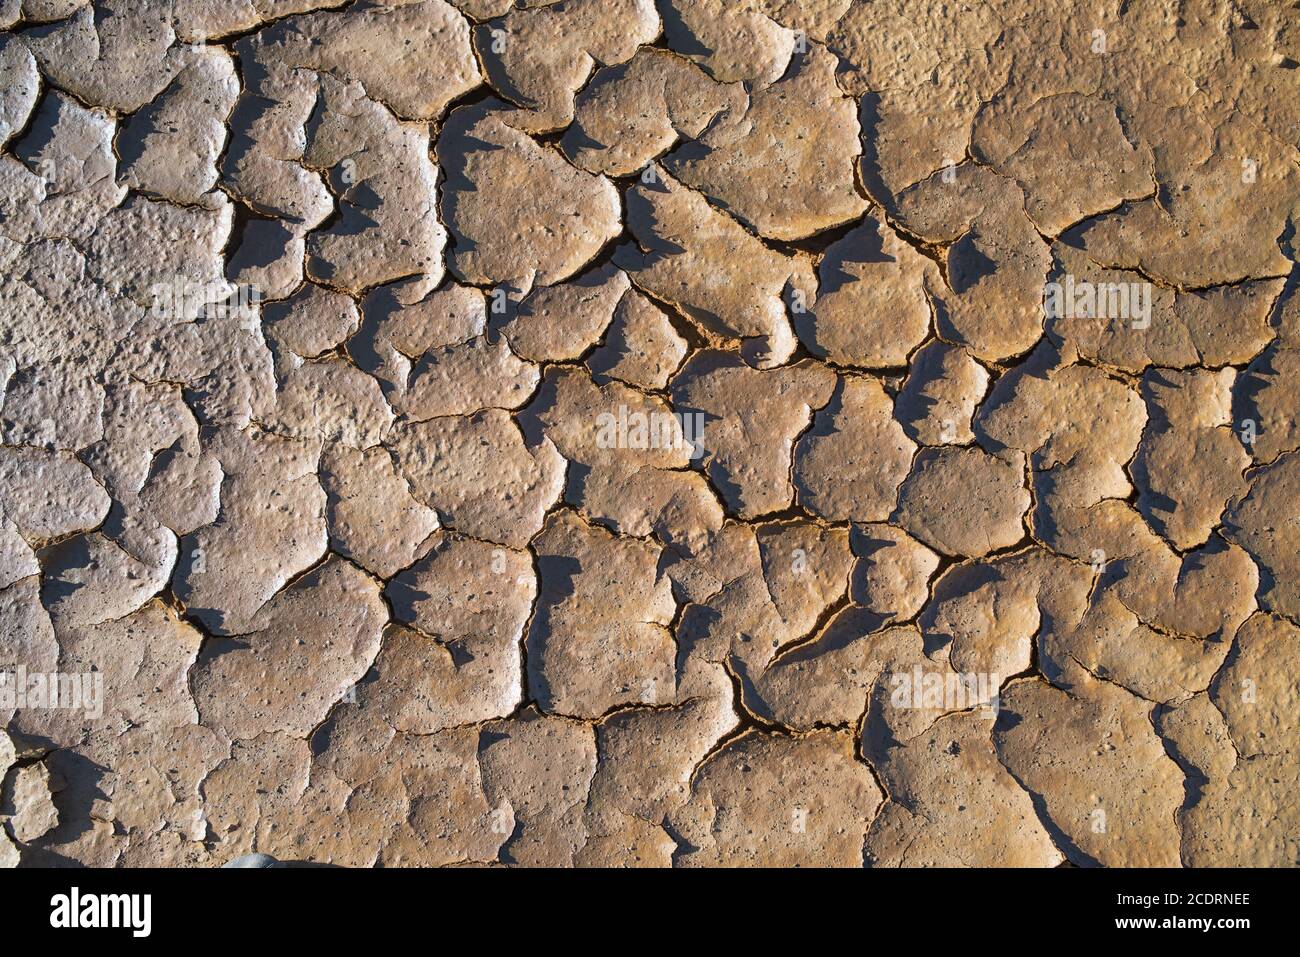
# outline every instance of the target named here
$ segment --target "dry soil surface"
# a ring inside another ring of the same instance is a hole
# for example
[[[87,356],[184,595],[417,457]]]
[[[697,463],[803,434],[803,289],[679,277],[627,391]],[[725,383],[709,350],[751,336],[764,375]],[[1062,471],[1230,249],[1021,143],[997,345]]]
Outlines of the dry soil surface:
[[[0,0],[0,865],[215,866],[247,853],[341,865],[712,866],[722,865],[1291,865],[1300,862],[1300,273],[1300,9],[1275,0],[118,0]]]

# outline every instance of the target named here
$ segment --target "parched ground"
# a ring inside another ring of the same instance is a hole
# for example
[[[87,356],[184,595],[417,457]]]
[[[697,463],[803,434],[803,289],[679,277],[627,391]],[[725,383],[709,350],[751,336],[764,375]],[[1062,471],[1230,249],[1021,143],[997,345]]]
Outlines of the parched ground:
[[[1293,865],[1300,855],[1300,301],[1294,251],[1300,208],[1300,8],[1274,0],[102,0],[0,0],[0,729],[0,864],[215,866],[247,853],[343,865]]]

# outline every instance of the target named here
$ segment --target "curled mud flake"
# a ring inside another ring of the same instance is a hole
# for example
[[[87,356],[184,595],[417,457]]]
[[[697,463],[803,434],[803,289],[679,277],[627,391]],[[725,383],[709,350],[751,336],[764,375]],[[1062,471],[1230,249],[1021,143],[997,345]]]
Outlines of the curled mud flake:
[[[0,96],[0,146],[6,145],[15,132],[23,128],[36,102],[38,91],[38,72],[35,60],[26,46],[12,36],[2,36],[0,43],[0,86],[4,91]]]
[[[626,294],[630,284],[626,273],[608,263],[561,283],[536,287],[515,305],[500,286],[491,293],[490,318],[492,328],[499,329],[514,353],[524,359],[536,362],[553,362],[577,360],[601,339]]]
[[[178,74],[166,91],[132,117],[119,138],[117,147],[123,161],[123,178],[128,185],[183,205],[214,205],[219,199],[208,194],[219,178],[216,163],[227,140],[226,122],[240,90],[232,59],[224,50],[212,48]]]
[[[992,48],[1008,27],[988,5],[978,4],[954,9],[940,0],[890,0],[884,3],[853,3],[829,30],[825,43],[840,61],[839,85],[860,99],[864,137],[863,178],[881,203],[898,195],[933,172],[960,162],[968,153],[973,121],[981,105],[1000,89],[1004,80],[1001,59]]]
[[[800,41],[796,31],[778,21],[765,7],[777,4],[735,4],[722,0],[668,0],[660,5],[663,15],[664,33],[669,49],[697,63],[719,82],[750,81],[760,88],[782,78]]]
[[[637,243],[617,248],[614,261],[626,270],[637,287],[661,302],[670,303],[709,333],[726,339],[733,348],[738,344],[747,361],[764,368],[785,364],[797,345],[783,299],[787,286],[799,286],[808,269],[797,257],[788,257],[772,250],[700,195],[659,171],[647,183],[644,178],[627,193],[629,227]]]
[[[1300,629],[1287,620],[1261,613],[1254,616],[1238,631],[1236,641],[1224,667],[1216,676],[1210,691],[1211,699],[1224,718],[1228,733],[1238,754],[1247,759],[1260,755],[1290,753],[1297,733],[1296,700],[1300,693],[1286,671],[1269,665],[1293,653],[1300,636]]]
[[[549,439],[530,445],[508,412],[494,409],[465,416],[432,419],[425,422],[398,425],[391,443],[399,467],[415,499],[437,512],[444,525],[464,534],[520,549],[540,529],[547,511],[558,501],[564,486],[566,462]]]
[[[1241,499],[1230,504],[1224,517],[1226,537],[1246,550],[1260,569],[1260,603],[1264,608],[1289,617],[1293,621],[1300,620],[1300,571],[1297,565],[1297,538],[1300,534],[1295,518],[1295,501],[1300,489],[1300,454],[1287,453],[1272,464],[1252,474],[1248,491]]]
[[[971,162],[933,174],[899,197],[896,214],[901,224],[924,241],[945,246],[942,259],[946,280],[934,289],[937,329],[942,338],[967,346],[977,358],[994,361],[1025,353],[1042,337],[1044,321],[1044,282],[1051,263],[1050,250],[1024,211],[1024,192],[1017,184]]]
[[[626,294],[620,299],[604,344],[589,357],[586,363],[594,376],[607,376],[643,389],[664,389],[672,373],[680,366],[688,351],[688,344],[677,332],[665,311],[639,292],[634,291]]]
[[[893,402],[876,379],[854,377],[841,379],[831,402],[815,414],[811,429],[801,437],[795,449],[794,476],[800,504],[812,513],[830,521],[877,522],[886,520],[894,508],[900,484],[907,478],[915,448],[893,416]]]
[[[475,28],[475,46],[491,85],[500,95],[523,108],[516,120],[519,129],[534,133],[567,127],[574,114],[574,94],[585,84],[595,64],[610,66],[625,62],[635,54],[640,45],[651,42],[659,32],[660,22],[653,0],[572,0],[557,4],[521,4],[501,20],[481,24]]]
[[[728,524],[701,552],[670,565],[667,572],[677,587],[690,598],[676,631],[686,659],[724,664],[733,675],[759,675],[780,653],[797,651],[845,601],[851,558],[843,530],[823,528],[805,519],[759,526],[759,534],[748,524]],[[877,627],[882,619],[873,613],[865,618],[850,618],[854,622],[864,622],[862,634]]]
[[[332,548],[380,577],[387,580],[415,560],[427,539],[440,526],[437,513],[414,498],[387,449],[378,446],[360,450],[341,443],[331,449],[321,460],[321,485],[327,496],[326,514]]]
[[[826,368],[806,360],[793,366],[764,370],[753,369],[738,358],[720,353],[699,352],[675,377],[670,389],[676,409],[703,417],[700,443],[704,451],[698,462],[733,514],[748,519],[783,510],[793,503],[795,492],[790,473],[796,438],[812,424],[813,412],[831,400],[836,377]]]
[[[0,814],[6,818],[8,830],[16,841],[30,843],[44,836],[59,825],[59,811],[53,800],[53,792],[62,786],[62,782],[52,778],[49,767],[39,763],[19,767],[6,776],[4,791],[0,796]]]
[[[387,613],[375,581],[345,560],[333,559],[302,577],[261,607],[249,623],[249,630],[236,637],[216,639],[204,646],[190,677],[201,722],[232,738],[244,739],[275,730],[303,739],[324,720],[331,706],[362,678],[377,656]]]
[[[519,646],[539,588],[529,554],[452,534],[439,535],[426,555],[389,581],[385,592],[396,620],[413,629],[390,629],[379,658],[379,681],[365,691],[394,730],[421,733],[503,717],[513,711],[523,695]]]
[[[1180,837],[1175,816],[1183,800],[1183,774],[1166,753],[1149,720],[1150,705],[1112,685],[1099,681],[1078,687],[1073,697],[1037,679],[1016,681],[1004,692],[993,738],[999,760],[1036,801],[1043,824],[1074,865],[1178,866]]]
[[[493,808],[508,806],[514,815],[515,827],[501,854],[510,863],[523,866],[573,866],[575,853],[587,843],[588,830],[584,819],[588,793],[597,762],[595,734],[582,723],[546,716],[530,706],[518,716],[484,725],[480,741],[479,758],[485,797]]]
[[[764,90],[753,92],[745,109],[724,115],[697,139],[680,147],[663,160],[667,171],[755,229],[762,236],[786,241],[802,238],[857,219],[868,205],[855,190],[854,167],[860,144],[855,102],[841,94],[834,81],[835,58],[821,47],[814,47],[796,58],[788,76]]]
[[[569,463],[564,500],[578,507],[583,517],[627,536],[653,536],[684,553],[696,553],[723,524],[723,509],[704,476],[690,468],[701,453],[704,423],[702,415],[676,412],[662,396],[639,391],[613,380],[600,384],[575,369],[558,368],[546,374],[532,402],[519,418],[526,431],[542,433]]]
[[[420,0],[416,2],[314,13],[281,21],[256,34],[261,57],[276,59],[296,69],[309,69],[359,82],[373,99],[380,101],[402,119],[425,120],[436,119],[450,102],[470,91],[481,82],[470,44],[470,30],[464,19],[444,0]]]
[[[867,837],[865,853],[874,866],[996,866],[1055,867],[1064,859],[1035,813],[1032,798],[999,762],[988,734],[989,719],[977,711],[947,715],[938,719],[928,730],[892,751],[878,764],[892,800],[881,810]]]
[[[913,618],[929,600],[929,580],[939,566],[939,557],[931,550],[901,530],[886,524],[854,525],[850,539],[852,550],[857,559],[852,576],[850,593],[854,602],[879,614],[903,621]]]
[[[550,285],[568,278],[596,256],[603,246],[620,233],[621,204],[618,191],[608,179],[571,167],[560,154],[543,146],[513,124],[517,115],[498,101],[460,107],[447,119],[438,143],[438,154],[447,176],[441,190],[441,215],[451,234],[450,266],[463,281],[526,293],[535,284]]]
[[[1151,525],[1181,551],[1203,545],[1220,522],[1227,502],[1240,496],[1246,489],[1245,471],[1251,458],[1232,428],[1231,397],[1236,371],[1228,367],[1219,372],[1149,372],[1144,379],[1144,390],[1149,404],[1148,429],[1132,467],[1139,493],[1138,508]]]
[[[436,183],[439,169],[429,159],[429,137],[424,127],[402,123],[383,105],[368,97],[366,89],[354,83],[344,84],[327,75],[320,76],[321,100],[303,159],[308,166],[330,170],[330,179],[338,198],[339,218],[307,236],[306,272],[314,280],[357,294],[373,286],[414,275],[428,275],[435,284],[444,271],[442,255],[447,236],[437,212]]]
[[[45,237],[67,237],[84,243],[124,199],[127,190],[117,182],[118,164],[113,148],[117,126],[111,114],[104,110],[88,109],[71,96],[61,92],[49,92],[35,112],[25,135],[13,144],[13,158],[8,158],[3,195],[7,235],[26,242]]]
[[[947,447],[921,450],[911,471],[899,490],[897,520],[910,533],[943,554],[976,557],[1017,544],[1026,534],[1022,521],[1031,504],[1030,492],[1024,487],[1024,458],[1014,456],[1007,462],[976,447]]]
[[[191,48],[175,45],[169,6],[136,1],[105,8],[87,4],[27,3],[23,6],[42,7],[36,18],[55,21],[35,27],[23,37],[40,65],[43,75],[84,102],[130,114],[154,100],[197,55]]]
[[[895,402],[895,413],[910,438],[924,445],[968,444],[974,437],[971,427],[972,416],[985,395],[990,378],[987,369],[971,357],[967,350],[936,341],[923,346],[912,358],[908,376]]]
[[[990,106],[980,111],[972,135],[971,149],[1000,173],[1016,180],[1026,194],[1025,210],[1043,235],[1055,236],[1077,222],[1111,210],[1125,200],[1138,201],[1152,193],[1153,185],[1148,169],[1152,161],[1149,148],[1140,149],[1128,141],[1115,107],[1101,98],[1070,92],[1026,102],[1011,91],[993,100]],[[1074,149],[1060,150],[1062,143],[1076,144]],[[1079,146],[1091,152],[1091,156],[1079,153]]]
[[[926,292],[940,282],[937,266],[902,240],[887,224],[868,215],[864,222],[829,246],[818,268],[818,288],[814,291],[804,290],[805,307],[793,309],[796,332],[812,352],[837,364],[870,368],[898,367],[907,363],[910,354],[930,334],[932,309]]]
[[[574,121],[559,142],[566,155],[577,167],[621,178],[639,172],[683,138],[696,139],[718,116],[742,113],[748,100],[740,83],[719,84],[688,61],[661,49],[645,48],[626,63],[599,70],[577,99]]]
[[[675,695],[674,642],[668,627],[677,611],[669,579],[658,570],[660,547],[640,541],[621,539],[586,523],[569,511],[554,514],[534,544],[540,573],[539,606],[527,639],[529,686],[537,693],[541,710],[591,720],[617,707]],[[617,604],[609,601],[611,593],[620,596]]]
[[[306,284],[285,301],[269,304],[263,311],[263,332],[276,353],[277,369],[286,372],[300,364],[295,360],[321,357],[344,343],[359,328],[360,316],[356,303],[348,296],[314,284]],[[368,372],[375,374],[377,370],[368,368]]]
[[[820,731],[799,738],[750,730],[711,756],[694,775],[689,801],[669,817],[675,831],[690,842],[690,849],[675,860],[682,866],[740,866],[764,863],[774,866],[861,866],[864,835],[883,798],[868,768],[854,758],[852,736],[844,732]]]
[[[213,444],[223,475],[220,511],[214,521],[183,537],[172,581],[173,592],[208,631],[217,634],[243,634],[251,628],[262,606],[298,575],[318,561],[326,551],[325,497],[316,474],[320,443],[256,430],[241,432],[230,429],[218,436]]]

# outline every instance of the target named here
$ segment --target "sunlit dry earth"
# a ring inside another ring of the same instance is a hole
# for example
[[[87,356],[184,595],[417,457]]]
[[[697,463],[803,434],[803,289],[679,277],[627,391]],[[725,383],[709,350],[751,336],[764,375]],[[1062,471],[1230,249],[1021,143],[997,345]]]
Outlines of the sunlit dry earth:
[[[1278,1],[730,0],[0,0],[0,817],[0,865],[219,866],[248,853],[347,866],[1124,866],[1291,865],[1300,862],[1300,291],[1292,278],[1300,203],[1300,9]]]

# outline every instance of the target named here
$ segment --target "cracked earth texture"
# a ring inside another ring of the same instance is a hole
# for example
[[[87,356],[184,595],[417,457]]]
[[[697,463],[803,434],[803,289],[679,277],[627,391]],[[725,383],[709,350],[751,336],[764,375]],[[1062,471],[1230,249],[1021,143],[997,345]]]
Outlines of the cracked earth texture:
[[[0,0],[0,864],[216,866],[248,852],[340,865],[1291,865],[1300,861],[1300,519],[1300,292],[1294,250],[1300,207],[1300,4],[1259,0],[559,0]]]

